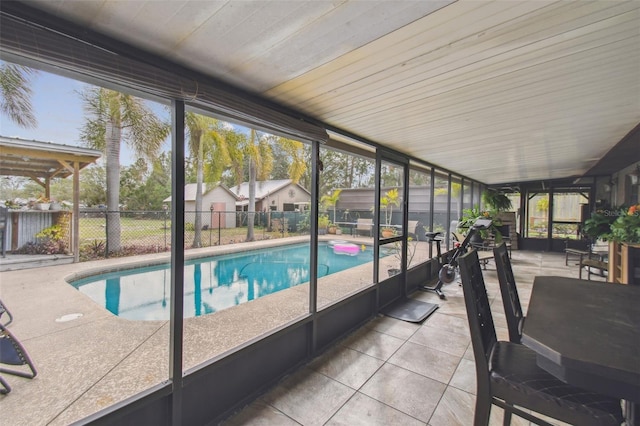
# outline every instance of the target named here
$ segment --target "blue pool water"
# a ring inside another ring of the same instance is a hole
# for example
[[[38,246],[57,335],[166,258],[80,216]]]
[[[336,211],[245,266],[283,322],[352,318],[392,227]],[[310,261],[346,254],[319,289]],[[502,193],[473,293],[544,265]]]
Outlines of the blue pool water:
[[[185,265],[185,296],[184,317],[190,317],[208,314],[310,281],[309,264],[310,253],[308,244],[298,244],[187,261]],[[114,314],[130,320],[169,320],[170,274],[170,264],[165,264],[91,276],[71,283],[75,287]],[[371,247],[361,246],[355,256],[336,254],[331,246],[320,243],[318,253],[318,277],[329,275],[371,261],[374,255]]]

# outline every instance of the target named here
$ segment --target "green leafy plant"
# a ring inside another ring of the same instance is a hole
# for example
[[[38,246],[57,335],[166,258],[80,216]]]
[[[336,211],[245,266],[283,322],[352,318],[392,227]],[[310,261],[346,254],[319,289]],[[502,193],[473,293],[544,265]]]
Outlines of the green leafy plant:
[[[331,223],[328,215],[326,214],[320,214],[318,218],[318,228],[323,229],[327,229],[330,224]]]
[[[620,214],[621,208],[614,208],[612,209],[599,209],[592,213],[591,217],[585,220],[582,230],[584,235],[593,240],[601,239],[605,241],[610,240],[612,236],[611,233],[611,226]]]
[[[640,243],[640,204],[631,206],[628,210],[620,210],[619,214],[614,222],[610,225],[611,233],[611,239],[616,242],[632,243],[633,244]]]
[[[385,220],[385,226],[381,230],[387,232],[391,234],[395,234],[395,229],[391,226],[391,222],[393,213],[393,207],[400,207],[400,197],[399,192],[397,188],[393,188],[385,192],[385,194],[380,200],[380,207],[383,212],[384,210]]]
[[[321,197],[320,201],[322,204],[324,206],[333,208],[333,220],[335,221],[337,220],[336,213],[336,206],[338,201],[340,197],[341,191],[340,189],[334,189],[330,194],[324,195]]]
[[[472,209],[463,209],[463,214],[458,223],[457,229],[466,234],[474,223],[480,218],[492,220],[492,224],[488,229],[480,230],[479,234],[482,239],[487,239],[490,235],[494,235],[496,243],[499,244],[502,240],[502,234],[498,228],[502,226],[502,221],[496,217],[497,212],[487,211],[482,211],[475,205]]]
[[[504,194],[494,190],[485,190],[482,195],[483,202],[488,206],[490,210],[494,211],[497,213],[503,211],[512,210],[512,203],[510,199]]]
[[[66,254],[68,250],[66,241],[64,239],[64,232],[62,227],[58,224],[57,224],[44,229],[35,235],[38,241],[34,242],[29,242],[19,249],[17,253],[26,254]]]

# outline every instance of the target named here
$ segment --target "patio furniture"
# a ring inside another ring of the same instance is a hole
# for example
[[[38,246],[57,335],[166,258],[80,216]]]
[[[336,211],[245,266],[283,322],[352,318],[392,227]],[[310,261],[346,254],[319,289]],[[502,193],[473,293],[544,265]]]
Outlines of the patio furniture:
[[[2,325],[6,326],[5,327],[9,325],[13,320],[13,317],[9,310],[6,307],[0,299],[0,319],[4,313],[5,314],[8,316],[8,322]]]
[[[613,283],[604,284],[573,278],[550,276],[535,276],[525,322],[522,332],[522,343],[537,352],[537,364],[566,383],[626,400],[628,425],[640,425],[640,364],[637,357],[640,351],[640,287]]]
[[[358,236],[362,233],[366,233],[368,236],[372,236],[373,222],[374,221],[370,218],[358,218],[357,221],[356,228],[356,232]]]
[[[589,252],[588,251],[570,248],[565,248],[565,265],[568,266],[569,257],[572,256],[576,256],[579,260],[579,262],[581,262],[584,256],[589,254]]]
[[[11,390],[11,388],[9,384],[0,376],[0,394],[8,394]]]
[[[0,324],[0,364],[4,364],[16,366],[27,365],[30,371],[11,369],[1,367],[0,372],[31,379],[37,375],[36,368],[22,345],[4,326]],[[3,380],[0,382],[5,390],[0,389],[0,393],[8,393],[11,389],[7,382]]]
[[[585,256],[580,256],[579,269],[579,278],[582,279],[582,271],[586,266],[587,272],[587,279],[590,280],[590,276],[594,273],[591,268],[599,270],[600,276],[604,277],[604,272],[608,270],[608,261],[604,260],[604,256],[602,252],[596,253],[591,249]]]
[[[488,425],[492,405],[496,405],[504,409],[504,424],[509,425],[513,414],[540,425],[550,425],[526,410],[530,410],[571,424],[582,425],[620,425],[623,421],[620,400],[566,384],[541,368],[536,363],[536,352],[523,345],[497,340],[496,333],[487,293],[477,252],[472,251],[462,256],[459,260],[465,302],[475,360],[477,381],[476,403],[474,421],[475,426]]]
[[[0,206],[0,238],[2,258],[6,257],[6,234],[8,215],[9,215],[8,208],[4,206]]]
[[[507,245],[503,243],[493,250],[497,273],[499,281],[501,293],[509,334],[509,340],[514,343],[520,343],[521,339],[521,332],[525,317],[524,317],[519,297],[513,272]]]

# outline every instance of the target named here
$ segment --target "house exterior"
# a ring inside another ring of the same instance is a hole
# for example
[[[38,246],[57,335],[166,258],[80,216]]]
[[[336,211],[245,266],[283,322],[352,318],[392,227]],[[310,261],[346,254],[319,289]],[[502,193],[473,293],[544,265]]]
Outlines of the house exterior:
[[[236,227],[236,203],[238,200],[234,192],[222,184],[218,184],[208,189],[206,184],[203,184],[203,204],[202,202],[203,216],[202,223],[208,227],[213,228],[232,228]],[[185,184],[185,223],[194,223],[196,208],[195,203],[197,183]],[[164,202],[171,203],[171,197],[167,197]]]
[[[256,204],[255,211],[300,211],[308,209],[310,204],[311,196],[310,192],[300,185],[291,181],[290,179],[279,180],[256,181],[255,194]],[[237,211],[248,211],[249,187],[249,182],[244,182],[238,186],[234,186],[229,189],[237,196],[236,207]]]

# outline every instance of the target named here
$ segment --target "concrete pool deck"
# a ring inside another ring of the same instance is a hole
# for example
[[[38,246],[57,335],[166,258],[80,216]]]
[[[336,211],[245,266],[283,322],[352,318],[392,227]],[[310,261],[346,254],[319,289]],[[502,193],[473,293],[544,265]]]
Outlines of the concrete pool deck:
[[[9,329],[25,347],[38,369],[38,376],[32,380],[6,376],[13,389],[9,395],[0,397],[0,408],[3,420],[12,425],[69,424],[168,379],[169,321],[131,321],[115,316],[70,285],[68,281],[97,273],[167,262],[171,258],[168,253],[148,255],[2,272],[0,276],[0,297],[15,317]],[[308,314],[308,284],[304,284],[213,314],[184,320],[184,370],[191,368]],[[371,267],[366,265],[342,272],[339,281],[330,275],[319,280],[318,307],[326,306],[371,283]],[[270,247],[278,245],[309,241],[309,237],[292,238],[262,241],[190,250],[185,255],[187,259]],[[360,245],[372,239],[352,239]],[[342,239],[353,240],[348,236]]]
[[[37,367],[39,376],[32,380],[3,375],[13,388],[9,395],[0,396],[0,409],[3,425],[67,425],[163,382],[168,379],[169,321],[130,321],[116,317],[68,284],[66,279],[108,269],[118,269],[151,264],[167,259],[168,254],[158,254],[6,272],[0,273],[0,297],[15,317],[9,329],[23,344]],[[185,319],[184,332],[184,369],[189,370],[213,358],[221,356],[243,344],[308,314],[308,285],[303,284],[238,306],[205,316]],[[343,272],[339,279],[330,276],[319,279],[318,304],[319,310],[370,284],[371,267],[366,264]],[[460,315],[459,299],[451,297],[446,301],[439,301],[433,293],[418,293],[417,298],[441,304],[436,316]],[[521,260],[519,265],[530,262],[533,270],[527,277],[543,270],[538,254],[514,251],[514,256]],[[226,246],[188,251],[190,258],[248,248],[247,244],[240,244],[236,247]],[[559,254],[553,269],[545,268],[544,272],[577,277],[577,266],[564,267],[564,254]],[[252,249],[309,240],[304,237],[250,243]],[[448,296],[459,290],[452,284],[444,288]],[[391,255],[384,262],[394,262]],[[496,273],[490,269],[485,277]],[[554,258],[554,254],[546,254],[546,258]]]

